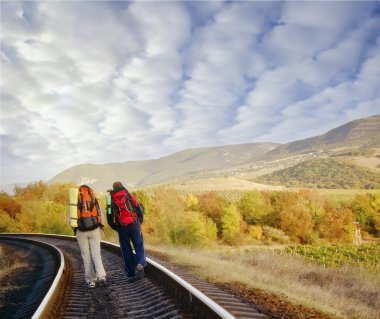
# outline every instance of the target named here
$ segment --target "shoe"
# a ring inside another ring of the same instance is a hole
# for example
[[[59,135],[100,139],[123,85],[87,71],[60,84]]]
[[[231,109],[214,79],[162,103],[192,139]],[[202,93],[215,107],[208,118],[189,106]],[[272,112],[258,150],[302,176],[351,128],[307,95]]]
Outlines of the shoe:
[[[99,287],[103,287],[106,286],[106,277],[99,277],[97,280],[97,284]]]
[[[143,265],[139,264],[137,264],[136,269],[135,268],[136,272],[140,272],[144,270],[144,269]]]
[[[96,286],[95,282],[88,282],[87,285],[88,288],[91,289],[96,287]]]

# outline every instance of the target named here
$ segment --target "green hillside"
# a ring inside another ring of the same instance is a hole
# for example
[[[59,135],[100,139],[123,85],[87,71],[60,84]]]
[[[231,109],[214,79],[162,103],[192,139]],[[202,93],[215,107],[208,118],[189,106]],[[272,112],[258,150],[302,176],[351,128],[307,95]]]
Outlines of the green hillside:
[[[284,169],[256,178],[255,182],[293,187],[327,188],[364,189],[380,189],[380,173],[352,164],[340,160],[329,158],[315,159],[300,163],[290,168]]]

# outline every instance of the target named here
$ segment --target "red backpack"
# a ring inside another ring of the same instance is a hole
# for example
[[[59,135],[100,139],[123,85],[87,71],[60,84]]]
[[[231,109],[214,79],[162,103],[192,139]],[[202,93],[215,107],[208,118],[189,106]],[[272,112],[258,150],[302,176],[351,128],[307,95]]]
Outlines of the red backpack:
[[[96,229],[101,223],[101,217],[99,211],[99,206],[94,194],[93,190],[89,187],[85,185],[81,185],[78,190],[78,229],[82,231],[86,231]]]
[[[116,217],[119,225],[123,227],[133,223],[137,220],[137,216],[136,211],[137,201],[129,193],[125,188],[111,194],[112,201],[117,208]]]

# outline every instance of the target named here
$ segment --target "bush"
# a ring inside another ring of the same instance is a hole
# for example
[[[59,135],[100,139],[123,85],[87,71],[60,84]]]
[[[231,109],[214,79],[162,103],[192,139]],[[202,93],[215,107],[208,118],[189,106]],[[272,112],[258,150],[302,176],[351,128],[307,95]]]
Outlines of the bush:
[[[223,210],[223,214],[221,222],[222,224],[222,231],[223,237],[226,243],[231,244],[237,244],[242,238],[242,236],[240,236],[240,232],[241,216],[236,207],[232,204],[231,203],[228,207]]]
[[[228,206],[228,201],[214,192],[209,192],[204,194],[203,194],[198,197],[198,211],[204,213],[207,217],[211,218],[218,228],[218,234],[220,235],[222,232],[222,224],[221,220],[224,208]]]
[[[192,211],[186,211],[182,216],[177,215],[175,222],[170,224],[169,229],[169,236],[172,243],[177,245],[194,246],[206,246],[215,241],[217,234],[217,229],[215,223],[213,223],[211,219],[204,217],[201,213]]]
[[[325,209],[326,213],[321,222],[318,230],[322,238],[324,238],[331,242],[344,243],[352,243],[355,234],[354,229],[354,225],[353,223],[355,220],[354,216],[350,209],[346,208],[341,208],[339,209],[327,203]]]
[[[269,206],[263,196],[259,192],[255,191],[251,191],[244,194],[238,203],[238,208],[242,215],[244,220],[250,225],[254,225],[262,223],[263,216],[269,212]]]
[[[283,244],[291,242],[290,241],[289,236],[286,235],[282,230],[267,226],[264,226],[263,229],[263,233],[264,239],[268,242],[272,242],[272,241]]]
[[[15,219],[20,212],[21,210],[21,205],[13,198],[9,195],[5,193],[0,193],[0,211],[1,211],[8,214],[8,215],[11,219]]]

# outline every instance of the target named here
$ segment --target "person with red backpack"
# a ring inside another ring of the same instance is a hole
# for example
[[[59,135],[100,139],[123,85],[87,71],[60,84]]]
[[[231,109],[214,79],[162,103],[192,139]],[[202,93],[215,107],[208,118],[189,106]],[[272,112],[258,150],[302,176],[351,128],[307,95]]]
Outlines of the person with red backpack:
[[[127,276],[127,281],[132,282],[143,277],[146,264],[145,249],[140,225],[143,221],[143,211],[140,205],[134,196],[119,182],[114,182],[112,190],[109,190],[111,198],[111,204],[108,208],[107,221],[111,228],[117,231],[119,236],[119,242],[122,256]],[[135,253],[132,252],[134,247]]]
[[[88,185],[81,185],[78,190],[78,198],[77,211],[78,215],[77,226],[74,230],[81,252],[85,273],[85,278],[88,288],[94,288],[97,286],[106,286],[106,273],[102,262],[100,244],[101,236],[100,229],[104,227],[104,216],[93,191]]]

